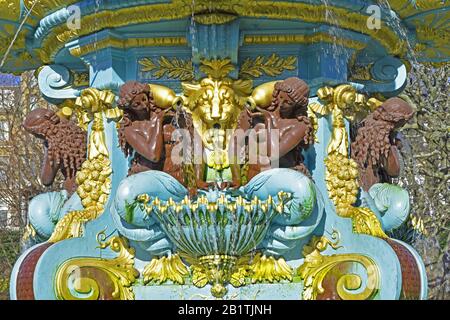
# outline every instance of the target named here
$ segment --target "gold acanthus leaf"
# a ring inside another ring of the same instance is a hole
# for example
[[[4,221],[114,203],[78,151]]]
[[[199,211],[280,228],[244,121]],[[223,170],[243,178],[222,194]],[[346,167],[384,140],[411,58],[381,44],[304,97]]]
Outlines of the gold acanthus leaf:
[[[293,56],[289,56],[285,58],[279,56],[275,54],[273,54],[267,58],[263,56],[259,56],[254,59],[250,58],[247,58],[242,65],[240,69],[239,78],[243,79],[256,78],[266,75],[272,77],[277,76],[281,74],[287,70],[295,70],[297,67],[297,57]]]
[[[226,78],[229,74],[231,72],[235,69],[235,67],[231,62],[231,60],[227,58],[228,59],[215,59],[209,60],[205,59],[201,61],[200,71],[204,73],[208,76],[214,79],[219,79]]]

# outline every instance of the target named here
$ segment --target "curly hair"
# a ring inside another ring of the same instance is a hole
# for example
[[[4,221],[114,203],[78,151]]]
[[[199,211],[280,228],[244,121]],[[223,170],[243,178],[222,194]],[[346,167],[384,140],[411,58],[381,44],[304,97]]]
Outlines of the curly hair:
[[[150,120],[150,110],[155,106],[152,93],[149,85],[145,84],[135,81],[131,81],[126,83],[121,87],[120,92],[120,97],[118,101],[118,107],[124,111],[123,117],[119,125],[118,133],[119,137],[119,144],[123,151],[127,157],[133,153],[133,149],[127,142],[125,136],[125,128],[131,125],[133,121],[140,120]],[[140,119],[133,111],[130,106],[134,99],[141,94],[146,94],[149,100],[148,111],[148,119]]]
[[[304,114],[307,110],[303,110],[308,106],[309,100],[310,89],[306,82],[296,77],[291,77],[276,83],[274,87],[272,103],[267,110],[271,111],[275,110],[277,106],[276,98],[280,92],[284,92],[296,103],[297,107],[296,112],[299,114]]]
[[[357,163],[361,170],[373,170],[381,165],[383,159],[388,157],[391,145],[391,140],[390,138],[391,132],[408,121],[412,117],[414,112],[410,105],[400,98],[391,98],[384,102],[382,106],[377,109],[362,122],[362,126],[358,129],[356,138],[352,145],[352,157]]]
[[[302,123],[305,124],[306,128],[305,136],[303,137],[302,146],[305,147],[314,144],[315,139],[314,134],[314,126],[311,119],[308,116],[300,115],[298,117],[297,115],[297,120]]]
[[[70,179],[74,178],[81,167],[86,158],[87,150],[87,142],[86,133],[72,121],[61,118],[53,111],[46,109],[34,109],[26,118],[23,125],[26,130],[32,134],[46,141],[47,147],[47,153],[51,166],[59,166],[65,178]]]

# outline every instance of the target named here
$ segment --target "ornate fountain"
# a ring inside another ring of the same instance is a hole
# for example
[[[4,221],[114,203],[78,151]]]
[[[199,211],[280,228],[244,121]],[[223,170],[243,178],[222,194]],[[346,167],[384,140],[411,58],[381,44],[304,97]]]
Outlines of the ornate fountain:
[[[253,299],[426,299],[427,281],[423,261],[410,245],[389,237],[389,232],[401,226],[409,217],[409,194],[393,182],[402,168],[396,131],[413,116],[414,110],[405,97],[397,98],[405,87],[411,60],[435,64],[449,60],[448,22],[450,7],[442,1],[395,0],[383,1],[342,0],[338,1],[179,0],[165,1],[16,0],[0,2],[1,70],[16,73],[36,69],[41,95],[58,107],[56,111],[35,109],[26,117],[23,128],[44,141],[45,154],[40,181],[50,186],[60,171],[65,179],[64,190],[39,195],[29,202],[28,238],[35,243],[20,256],[11,275],[11,299],[183,299],[204,298]]]

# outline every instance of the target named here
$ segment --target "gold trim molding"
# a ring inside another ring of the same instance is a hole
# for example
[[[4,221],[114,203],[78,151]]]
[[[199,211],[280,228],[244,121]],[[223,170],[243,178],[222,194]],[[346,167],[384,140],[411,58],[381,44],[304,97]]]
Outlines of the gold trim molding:
[[[367,45],[364,43],[349,39],[341,38],[336,38],[329,34],[325,33],[317,33],[312,35],[296,34],[283,34],[261,35],[248,35],[244,36],[244,44],[248,45],[261,44],[311,44],[319,42],[333,43],[353,49],[358,50],[364,49]]]
[[[295,20],[313,23],[330,23],[326,18],[326,11],[336,16],[336,23],[331,23],[333,25],[368,35],[382,44],[392,55],[403,55],[406,51],[406,47],[393,30],[383,21],[381,30],[371,30],[366,27],[367,16],[363,15],[359,12],[353,12],[345,8],[331,7],[320,5],[302,3],[242,0],[233,9],[238,16],[256,18]],[[81,29],[75,31],[71,30],[64,24],[54,28],[44,40],[40,52],[40,56],[44,63],[50,63],[56,53],[67,43],[77,38],[91,34],[105,28],[116,28],[132,24],[156,22],[163,20],[171,20],[184,19],[192,16],[192,7],[186,6],[184,0],[175,0],[170,3],[145,5],[115,10],[107,10],[94,14],[83,16]],[[228,2],[215,3],[215,10],[227,12],[230,6]]]
[[[196,0],[195,3],[196,19],[199,19],[201,23],[207,23],[213,19],[212,21],[225,23],[229,21],[236,12],[238,10],[232,8],[238,6],[244,6],[246,1],[232,0],[222,1],[226,4],[220,3],[213,3],[213,8],[210,0]],[[445,1],[439,0],[417,0],[413,1],[409,0],[389,0],[389,4],[394,11],[398,13],[401,18],[404,18],[419,13],[445,7],[446,5]],[[61,8],[78,2],[78,0],[40,0],[33,10],[38,17],[42,17]],[[186,5],[192,8],[191,0],[173,0],[172,3],[176,3],[179,5]],[[210,18],[211,13],[206,14],[202,12],[205,6],[207,8],[215,9],[214,15],[221,18]],[[27,9],[30,8],[35,0],[24,0],[24,4]],[[3,2],[8,3],[12,2],[19,3],[19,0],[4,0]],[[219,9],[228,9],[221,12]],[[254,1],[258,3],[263,1]]]
[[[70,53],[74,56],[78,57],[83,56],[96,51],[111,47],[118,49],[127,49],[137,47],[169,46],[187,46],[187,39],[184,37],[156,37],[154,38],[136,38],[124,39],[110,38],[104,39],[95,44],[89,44],[78,47],[72,48],[70,49]]]

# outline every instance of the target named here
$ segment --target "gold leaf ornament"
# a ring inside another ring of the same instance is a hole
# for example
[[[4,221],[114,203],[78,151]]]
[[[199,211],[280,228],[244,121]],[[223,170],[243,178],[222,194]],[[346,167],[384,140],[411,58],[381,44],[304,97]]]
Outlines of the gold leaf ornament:
[[[156,62],[150,58],[144,58],[138,61],[141,66],[141,72],[151,72],[154,77],[158,79],[165,77],[169,79],[177,79],[183,81],[192,81],[194,78],[194,71],[193,64],[191,60],[183,59],[175,57],[173,58],[169,58],[162,56]]]
[[[180,255],[175,254],[167,257],[156,258],[152,259],[148,265],[144,268],[143,275],[145,284],[149,283],[153,283],[162,284],[168,281],[179,284],[184,284],[184,278],[189,274],[189,270],[183,262],[179,256]]]
[[[283,280],[292,281],[293,270],[282,257],[277,259],[271,256],[267,256],[260,253],[257,253],[252,262],[249,268],[251,275],[252,283],[264,282],[266,281],[271,283],[276,282]]]
[[[266,75],[272,77],[278,76],[287,70],[295,70],[297,67],[297,56],[289,56],[284,58],[279,56],[274,53],[268,57],[260,56],[253,59],[248,57],[241,66],[239,76],[239,78],[243,79],[247,79],[256,78]]]

